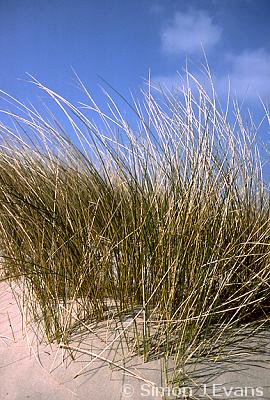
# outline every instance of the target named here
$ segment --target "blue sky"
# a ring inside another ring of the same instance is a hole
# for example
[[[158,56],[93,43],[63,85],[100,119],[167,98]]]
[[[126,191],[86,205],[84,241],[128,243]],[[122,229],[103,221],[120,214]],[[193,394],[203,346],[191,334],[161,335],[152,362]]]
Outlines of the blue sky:
[[[36,91],[20,79],[27,79],[26,71],[48,86],[75,101],[80,98],[72,70],[72,66],[94,95],[99,96],[100,75],[125,96],[129,96],[129,90],[137,93],[150,68],[152,80],[171,86],[177,83],[177,70],[180,74],[188,57],[190,69],[198,70],[203,61],[201,42],[205,49],[218,92],[223,96],[227,90],[228,76],[230,76],[232,90],[245,97],[250,104],[257,104],[259,93],[266,102],[270,96],[270,0],[262,0],[110,0],[66,1],[54,0],[1,0],[0,5],[0,88],[25,101],[30,98],[32,102]]]

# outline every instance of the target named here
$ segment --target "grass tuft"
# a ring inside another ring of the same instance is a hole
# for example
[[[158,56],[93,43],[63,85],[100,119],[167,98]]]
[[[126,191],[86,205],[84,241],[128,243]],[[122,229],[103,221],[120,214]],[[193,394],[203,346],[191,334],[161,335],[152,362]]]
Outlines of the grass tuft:
[[[34,84],[54,101],[66,118],[65,129],[55,117],[50,123],[33,108],[28,108],[6,94],[6,99],[18,108],[16,112],[2,112],[11,118],[14,125],[0,124],[0,214],[1,272],[3,279],[23,285],[28,314],[49,342],[55,340],[68,348],[72,335],[88,324],[114,320],[120,330],[117,338],[124,342],[131,353],[142,355],[145,361],[156,357],[173,358],[176,367],[182,365],[191,358],[212,355],[218,357],[225,345],[232,342],[243,328],[255,329],[264,328],[269,321],[270,281],[270,199],[263,175],[263,160],[257,141],[257,128],[253,122],[245,123],[236,104],[233,119],[223,113],[214,92],[211,96],[189,73],[189,84],[176,93],[162,90],[149,84],[141,104],[135,101],[132,106],[139,126],[132,130],[110,95],[108,115],[100,109],[82,84],[88,103],[83,105],[86,113],[34,79]],[[91,111],[100,119],[96,124],[86,116]]]

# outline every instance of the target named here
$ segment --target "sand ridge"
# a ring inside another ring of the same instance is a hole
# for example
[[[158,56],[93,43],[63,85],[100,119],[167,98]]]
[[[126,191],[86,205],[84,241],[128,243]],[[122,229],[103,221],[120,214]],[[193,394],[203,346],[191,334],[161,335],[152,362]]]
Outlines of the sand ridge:
[[[88,400],[153,399],[162,398],[161,394],[167,394],[169,398],[175,398],[176,393],[181,398],[185,398],[186,392],[179,392],[179,388],[171,392],[162,384],[160,364],[157,360],[143,365],[138,359],[132,366],[127,363],[126,368],[136,373],[146,381],[136,379],[125,371],[118,368],[110,368],[103,359],[97,359],[89,366],[89,362],[93,359],[89,354],[77,353],[73,361],[56,345],[48,345],[38,342],[35,336],[24,327],[23,319],[20,309],[21,305],[17,303],[9,286],[1,282],[0,287],[0,400],[8,399],[13,400],[46,400],[50,399],[59,400]],[[269,334],[266,338],[264,349],[260,355],[248,358],[239,363],[232,360],[226,363],[222,362],[201,362],[196,367],[196,371],[191,374],[190,385],[193,381],[192,398],[230,399],[234,398],[253,399],[270,399],[270,355]],[[74,342],[74,345],[91,353],[98,354],[106,344],[96,341],[88,342],[86,338],[85,342]],[[108,351],[103,358],[115,359]],[[156,386],[147,385],[147,380],[154,382]],[[74,379],[80,370],[84,370],[78,377]],[[187,383],[186,390],[190,387]]]

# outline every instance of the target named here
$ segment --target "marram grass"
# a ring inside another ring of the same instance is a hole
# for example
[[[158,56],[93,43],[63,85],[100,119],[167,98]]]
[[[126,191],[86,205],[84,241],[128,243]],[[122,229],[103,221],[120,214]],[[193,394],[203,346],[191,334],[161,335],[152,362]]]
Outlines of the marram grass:
[[[210,96],[195,79],[191,87],[184,86],[181,93],[163,92],[149,85],[140,104],[134,101],[133,109],[139,126],[132,130],[109,95],[109,113],[100,110],[84,86],[88,104],[77,107],[36,81],[36,85],[55,101],[66,118],[65,130],[55,118],[50,123],[33,108],[28,108],[4,93],[17,112],[1,112],[11,118],[12,126],[2,123],[0,129],[0,214],[1,272],[4,279],[23,286],[28,315],[49,342],[55,340],[67,347],[72,334],[88,324],[106,320],[115,321],[120,327],[118,338],[135,354],[143,355],[145,361],[154,357],[173,358],[175,365],[181,365],[191,357],[218,355],[225,344],[233,340],[244,327],[253,330],[266,326],[269,320],[270,282],[270,199],[262,171],[263,162],[256,139],[258,132],[252,121],[245,124],[236,105],[234,120],[228,118],[217,103],[215,92]],[[100,118],[98,125],[86,117],[90,111]]]

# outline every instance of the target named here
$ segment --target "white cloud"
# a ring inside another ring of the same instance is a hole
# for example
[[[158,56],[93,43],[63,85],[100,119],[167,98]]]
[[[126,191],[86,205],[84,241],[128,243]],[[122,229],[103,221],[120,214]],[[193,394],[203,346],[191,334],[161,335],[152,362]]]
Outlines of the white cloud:
[[[270,52],[261,47],[253,50],[244,50],[238,54],[228,53],[224,55],[222,59],[226,68],[226,73],[222,73],[215,69],[215,65],[212,65],[212,76],[217,94],[220,99],[227,96],[230,81],[231,95],[239,99],[243,99],[251,102],[258,101],[259,96],[265,101],[270,101]],[[173,74],[153,76],[152,81],[153,86],[160,87],[170,90],[176,89],[181,90],[181,88],[186,87],[185,74],[184,72],[181,74],[177,73]],[[190,71],[207,91],[212,89],[210,83],[206,75],[200,70],[189,69]],[[196,85],[190,78],[189,83],[193,91]]]
[[[191,76],[187,76],[187,74],[183,69],[183,73],[177,73],[169,75],[161,75],[153,76],[151,80],[151,84],[153,88],[164,90],[166,92],[176,93],[179,96],[182,92],[182,94],[186,93],[187,95],[189,88],[195,97],[200,89],[199,89],[196,81]],[[199,84],[203,88],[208,92],[212,89],[208,79],[206,75],[201,72],[203,71],[198,71],[198,73],[194,75]]]
[[[258,99],[258,96],[265,97],[270,95],[270,53],[262,48],[258,49],[252,50],[246,50],[237,55],[228,55],[226,58],[230,65],[229,70],[228,77],[221,77],[217,79],[218,92],[223,92],[228,89],[228,78],[230,79],[232,93],[248,99]]]
[[[172,90],[180,87],[181,85],[182,87],[182,82],[180,76],[176,73],[177,74],[169,75],[162,75],[154,76],[151,83],[155,87],[161,87],[165,89]]]
[[[193,9],[186,12],[177,12],[174,16],[173,21],[163,30],[161,38],[162,44],[162,48],[165,52],[170,54],[189,53],[193,53],[201,50],[201,45],[207,50],[211,47],[217,44],[221,36],[221,29],[218,25],[214,24],[211,16],[206,12],[199,10],[193,10]]]
[[[154,14],[159,15],[163,12],[164,12],[164,6],[158,3],[152,3],[151,5],[150,3],[149,9],[150,13]]]

